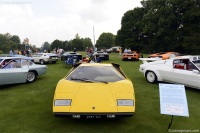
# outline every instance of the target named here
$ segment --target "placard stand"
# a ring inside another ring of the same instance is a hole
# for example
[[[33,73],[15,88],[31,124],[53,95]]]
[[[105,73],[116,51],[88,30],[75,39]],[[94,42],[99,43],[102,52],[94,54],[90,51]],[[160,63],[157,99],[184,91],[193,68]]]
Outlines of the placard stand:
[[[172,124],[173,119],[173,115],[172,114],[171,121],[168,126],[168,130],[167,131],[169,130]]]
[[[171,115],[171,121],[168,126],[168,130],[169,130],[172,124],[173,120],[173,116],[184,116],[189,117],[189,115],[187,101],[185,90],[185,89],[184,85],[174,84],[164,84],[160,83],[159,85],[160,101],[160,108],[161,114]]]

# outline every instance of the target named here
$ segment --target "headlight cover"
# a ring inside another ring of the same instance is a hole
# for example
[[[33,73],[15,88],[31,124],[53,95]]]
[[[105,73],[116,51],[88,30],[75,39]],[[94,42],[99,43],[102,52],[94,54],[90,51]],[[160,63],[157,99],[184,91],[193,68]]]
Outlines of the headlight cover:
[[[54,106],[71,106],[71,101],[73,100],[69,99],[56,99],[58,100],[54,100]]]
[[[134,106],[134,100],[128,99],[118,99],[117,102],[117,106]]]

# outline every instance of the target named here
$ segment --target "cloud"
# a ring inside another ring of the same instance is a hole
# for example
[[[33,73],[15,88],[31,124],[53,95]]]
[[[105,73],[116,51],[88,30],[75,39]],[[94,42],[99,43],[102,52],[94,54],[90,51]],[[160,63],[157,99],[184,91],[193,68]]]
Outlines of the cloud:
[[[125,0],[127,1],[120,0],[114,1],[116,0],[62,0],[54,1],[44,0],[43,1],[35,0],[26,4],[0,4],[0,25],[1,33],[6,33],[8,32],[13,35],[18,35],[21,39],[22,42],[24,38],[29,38],[31,44],[39,47],[46,41],[51,43],[54,39],[64,40],[62,41],[74,39],[77,32],[81,38],[89,37],[93,41],[93,25],[95,28],[95,35],[96,41],[102,32],[109,32],[115,34],[117,33],[121,26],[121,19],[124,13],[129,10],[134,8],[136,6],[140,6],[139,0]]]

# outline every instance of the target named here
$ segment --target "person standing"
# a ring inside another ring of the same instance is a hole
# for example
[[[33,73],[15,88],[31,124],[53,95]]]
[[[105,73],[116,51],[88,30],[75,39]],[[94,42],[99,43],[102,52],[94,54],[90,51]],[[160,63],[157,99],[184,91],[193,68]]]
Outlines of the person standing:
[[[122,52],[122,48],[119,48],[119,57],[121,57]]]
[[[74,48],[74,52],[76,52],[76,48]]]
[[[28,48],[26,51],[26,56],[30,57],[29,56],[29,53],[30,55]]]
[[[9,53],[9,54],[13,54],[12,48]]]

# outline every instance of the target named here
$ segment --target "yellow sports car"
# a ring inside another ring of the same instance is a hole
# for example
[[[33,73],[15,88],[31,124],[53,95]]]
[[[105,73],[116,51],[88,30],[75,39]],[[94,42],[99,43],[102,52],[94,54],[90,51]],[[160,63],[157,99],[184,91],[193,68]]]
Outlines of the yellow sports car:
[[[114,118],[122,116],[132,117],[135,111],[135,95],[133,86],[132,82],[128,79],[118,64],[110,63],[112,64],[88,63],[83,64],[78,64],[72,68],[70,72],[62,79],[57,84],[54,96],[53,103],[53,112],[55,116],[72,116],[72,118]]]

